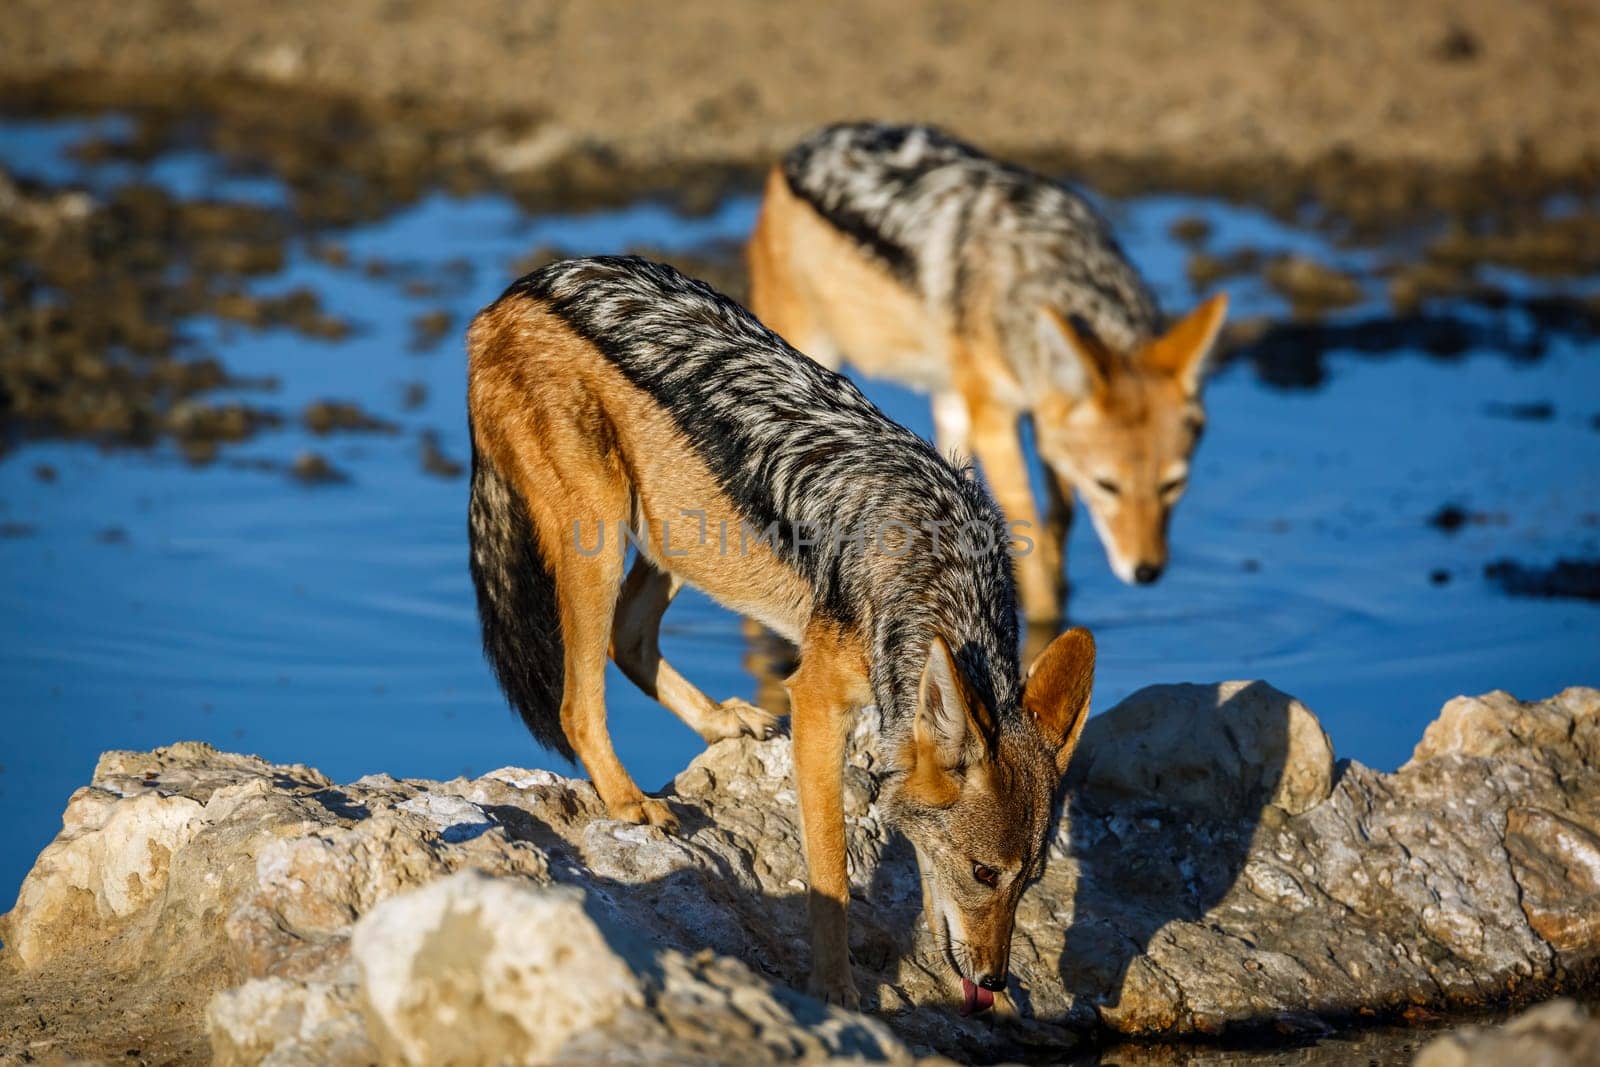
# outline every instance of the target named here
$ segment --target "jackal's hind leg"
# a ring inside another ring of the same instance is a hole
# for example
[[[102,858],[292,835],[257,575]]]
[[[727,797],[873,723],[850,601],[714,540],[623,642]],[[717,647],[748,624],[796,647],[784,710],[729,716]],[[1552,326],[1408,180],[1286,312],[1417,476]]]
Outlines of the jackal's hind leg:
[[[659,627],[662,616],[681,586],[681,581],[652,565],[647,559],[638,558],[629,572],[618,601],[611,641],[613,658],[628,677],[646,693],[655,698],[710,743],[721,739],[748,734],[764,740],[776,731],[777,716],[735,697],[717,704],[675,670],[659,653]]]
[[[560,554],[556,568],[565,655],[565,684],[560,714],[562,728],[612,817],[635,823],[655,825],[669,831],[676,829],[677,819],[663,800],[645,796],[620,762],[614,750],[607,726],[604,688],[606,655],[623,562],[619,553],[605,551],[591,558],[570,550]]]

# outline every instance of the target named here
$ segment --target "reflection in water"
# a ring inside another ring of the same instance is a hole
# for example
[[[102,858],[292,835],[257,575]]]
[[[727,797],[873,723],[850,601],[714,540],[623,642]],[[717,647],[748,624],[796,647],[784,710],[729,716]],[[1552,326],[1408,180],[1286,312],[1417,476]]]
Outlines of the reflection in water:
[[[741,629],[747,641],[743,664],[756,684],[752,703],[776,715],[787,715],[790,709],[786,681],[798,665],[798,650],[792,643],[753,620],[741,619]]]

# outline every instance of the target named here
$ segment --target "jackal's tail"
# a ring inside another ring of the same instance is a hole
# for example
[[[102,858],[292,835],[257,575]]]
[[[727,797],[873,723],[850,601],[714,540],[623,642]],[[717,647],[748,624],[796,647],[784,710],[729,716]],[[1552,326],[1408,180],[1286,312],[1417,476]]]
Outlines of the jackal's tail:
[[[560,714],[564,685],[564,651],[554,571],[542,550],[532,518],[521,495],[487,455],[481,454],[474,443],[469,511],[470,570],[476,590],[484,651],[507,697],[537,741],[572,761],[576,756],[561,727]]]

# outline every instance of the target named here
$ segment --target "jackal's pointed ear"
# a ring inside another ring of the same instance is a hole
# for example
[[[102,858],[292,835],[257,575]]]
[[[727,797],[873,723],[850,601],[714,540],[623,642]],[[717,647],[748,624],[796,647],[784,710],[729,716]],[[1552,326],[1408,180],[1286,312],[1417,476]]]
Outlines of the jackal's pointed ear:
[[[1176,323],[1143,350],[1141,357],[1146,366],[1177,378],[1189,393],[1196,393],[1225,317],[1228,304],[1227,294],[1219,293],[1209,298]]]
[[[1034,661],[1024,685],[1023,704],[1025,712],[1033,718],[1047,744],[1055,748],[1058,773],[1064,773],[1088,715],[1093,682],[1096,653],[1094,640],[1086,629],[1074,628],[1058,636]]]
[[[1078,397],[1088,397],[1104,391],[1111,372],[1113,356],[1103,344],[1087,330],[1080,330],[1053,308],[1044,306],[1039,309],[1037,327],[1039,344],[1048,357],[1048,364],[1055,373],[1055,383],[1066,392]]]
[[[980,762],[987,757],[992,729],[992,720],[988,710],[977,697],[944,639],[937,635],[933,638],[921,678],[914,736],[918,762],[930,757],[938,768],[950,769]]]

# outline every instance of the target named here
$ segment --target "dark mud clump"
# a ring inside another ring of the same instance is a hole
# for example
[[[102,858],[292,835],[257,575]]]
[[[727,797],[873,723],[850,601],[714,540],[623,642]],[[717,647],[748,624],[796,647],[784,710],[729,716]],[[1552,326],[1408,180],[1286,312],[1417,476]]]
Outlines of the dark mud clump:
[[[1450,27],[1433,48],[1433,56],[1438,62],[1454,64],[1467,64],[1477,59],[1482,51],[1481,42],[1476,34],[1462,24],[1455,24]]]
[[[348,269],[353,265],[348,247],[341,242],[329,240],[312,241],[307,250],[311,258],[328,266],[343,270]]]
[[[1312,317],[1358,303],[1362,297],[1361,285],[1354,276],[1303,256],[1283,256],[1275,259],[1267,265],[1264,275],[1267,282],[1289,302],[1295,314],[1300,317]]]
[[[186,398],[175,403],[164,413],[160,424],[163,431],[173,439],[187,460],[195,464],[205,464],[215,459],[222,445],[247,441],[260,430],[280,426],[282,421],[276,414],[236,402],[213,404],[194,398]]]
[[[222,442],[242,440],[278,420],[271,413],[238,401],[215,409],[197,399],[205,391],[256,384],[234,380],[216,359],[198,350],[180,328],[184,318],[225,309],[241,278],[281,268],[286,226],[269,211],[243,204],[180,201],[155,188],[129,185],[99,200],[77,192],[54,192],[17,182],[0,172],[0,424],[8,436],[88,438],[111,444],[146,445],[167,438],[194,454]]]
[[[1428,518],[1427,524],[1447,534],[1453,534],[1470,525],[1475,526],[1502,525],[1507,521],[1503,514],[1469,510],[1458,504],[1448,503],[1443,505]]]
[[[411,335],[410,347],[413,352],[426,352],[435,349],[450,331],[454,320],[450,312],[442,308],[413,317],[411,321]]]
[[[301,420],[310,431],[320,436],[338,432],[352,432],[394,434],[399,430],[395,424],[368,413],[355,403],[326,400],[311,402],[302,412]]]
[[[1203,252],[1196,252],[1190,256],[1186,268],[1188,278],[1192,287],[1198,291],[1206,290],[1227,278],[1254,274],[1261,269],[1263,258],[1259,250],[1247,247],[1219,255]]]
[[[1576,276],[1600,271],[1600,212],[1552,216],[1547,215],[1515,216],[1509,220],[1493,218],[1474,227],[1458,222],[1430,244],[1426,254],[1431,261],[1458,266],[1490,265],[1509,268],[1540,276]]]
[[[1576,599],[1600,602],[1600,559],[1561,559],[1551,566],[1531,566],[1509,559],[1502,559],[1484,566],[1484,576],[1508,595],[1526,597]]]
[[[1187,245],[1194,246],[1203,245],[1212,234],[1212,225],[1209,220],[1197,215],[1186,215],[1175,220],[1168,228],[1169,234],[1175,239]]]
[[[421,433],[419,450],[421,466],[426,473],[442,478],[453,479],[461,477],[465,472],[464,465],[446,455],[441,448],[438,435],[435,431],[428,430]]]
[[[300,453],[290,465],[289,473],[292,478],[305,485],[325,485],[349,482],[349,477],[337,468],[321,454],[309,451]]]
[[[1555,415],[1555,405],[1548,401],[1536,401],[1517,403],[1491,403],[1485,407],[1486,413],[1499,417],[1520,421],[1536,421],[1543,422],[1552,420]]]
[[[352,331],[349,323],[324,311],[318,294],[306,287],[298,287],[281,295],[260,297],[240,291],[223,292],[215,297],[209,310],[218,317],[258,329],[287,327],[306,336],[335,341],[344,339]]]
[[[1394,312],[1404,315],[1416,314],[1428,301],[1446,299],[1465,299],[1487,304],[1503,304],[1507,298],[1502,289],[1476,280],[1470,268],[1425,261],[1397,265],[1392,269],[1388,284],[1389,299]]]

